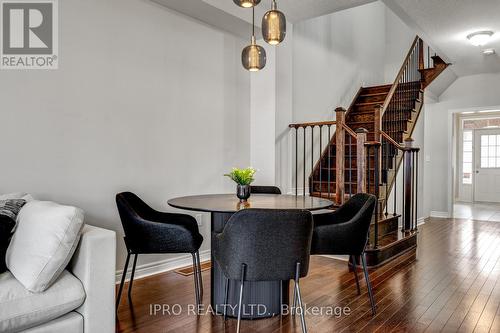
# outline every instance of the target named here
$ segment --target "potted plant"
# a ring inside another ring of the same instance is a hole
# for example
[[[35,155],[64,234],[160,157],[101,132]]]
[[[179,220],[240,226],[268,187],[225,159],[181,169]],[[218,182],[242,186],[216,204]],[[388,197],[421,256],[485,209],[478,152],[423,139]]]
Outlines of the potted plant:
[[[233,168],[230,173],[223,175],[228,177],[234,181],[237,185],[237,196],[240,200],[240,202],[246,202],[249,197],[251,193],[250,189],[250,185],[254,180],[254,176],[257,171],[253,168],[249,167],[244,169]]]

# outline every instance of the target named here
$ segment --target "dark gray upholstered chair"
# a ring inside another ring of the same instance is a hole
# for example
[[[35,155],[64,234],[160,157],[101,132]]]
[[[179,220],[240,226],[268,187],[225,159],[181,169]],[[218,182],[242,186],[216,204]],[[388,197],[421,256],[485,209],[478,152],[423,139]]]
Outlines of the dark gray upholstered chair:
[[[246,209],[236,213],[229,219],[222,232],[213,237],[214,257],[226,278],[224,317],[226,319],[226,309],[228,301],[229,285],[229,280],[239,280],[241,284],[239,294],[237,333],[240,330],[244,281],[280,281],[293,279],[295,283],[295,290],[301,310],[302,304],[300,293],[299,279],[306,276],[308,272],[310,251],[313,223],[311,213],[307,211],[291,210]],[[300,310],[302,330],[306,332],[304,313]]]
[[[280,189],[278,187],[274,186],[259,186],[253,185],[255,186],[251,186],[251,193],[254,194],[282,194]]]
[[[314,215],[314,225],[311,254],[324,255],[350,255],[349,259],[353,267],[358,293],[361,294],[357,271],[356,258],[361,257],[362,264],[371,304],[373,314],[376,314],[376,308],[366,263],[365,255],[364,251],[368,241],[370,224],[374,213],[376,202],[376,197],[370,194],[361,193],[353,196],[343,205],[335,211],[329,213]]]
[[[203,237],[199,232],[196,219],[190,215],[159,212],[150,207],[136,195],[130,192],[124,192],[116,195],[116,202],[125,234],[124,240],[127,250],[127,256],[116,302],[116,308],[118,309],[125,278],[128,267],[130,256],[135,255],[129,284],[128,295],[130,299],[137,258],[139,254],[191,253],[193,260],[194,278],[196,302],[199,306],[203,295],[203,289],[199,253],[199,249],[203,241]]]

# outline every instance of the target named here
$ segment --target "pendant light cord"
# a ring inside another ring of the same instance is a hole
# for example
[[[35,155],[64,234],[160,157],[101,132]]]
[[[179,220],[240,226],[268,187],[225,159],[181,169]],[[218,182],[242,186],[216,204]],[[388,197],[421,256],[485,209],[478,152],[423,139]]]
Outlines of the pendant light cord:
[[[252,7],[252,36],[255,37],[255,7],[256,6]]]

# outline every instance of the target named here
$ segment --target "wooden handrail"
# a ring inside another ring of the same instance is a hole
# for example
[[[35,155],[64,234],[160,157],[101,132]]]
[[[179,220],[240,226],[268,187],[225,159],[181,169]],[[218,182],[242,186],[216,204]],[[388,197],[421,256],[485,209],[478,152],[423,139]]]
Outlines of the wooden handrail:
[[[398,149],[401,150],[406,150],[406,147],[398,143],[393,139],[387,133],[383,131],[380,131],[380,134],[388,141]]]
[[[402,65],[399,71],[386,99],[383,105],[380,115],[382,117],[388,107],[397,88],[400,80],[403,75],[408,62],[415,47],[417,43],[420,39],[421,38],[417,35],[414,40]]]
[[[348,126],[344,123],[343,122],[342,126],[347,133],[352,137],[356,139],[357,138],[357,134]]]
[[[317,122],[301,123],[291,124],[290,123],[289,128],[300,128],[311,127],[320,126],[331,125],[335,125],[338,123],[335,121],[324,121],[322,122]]]

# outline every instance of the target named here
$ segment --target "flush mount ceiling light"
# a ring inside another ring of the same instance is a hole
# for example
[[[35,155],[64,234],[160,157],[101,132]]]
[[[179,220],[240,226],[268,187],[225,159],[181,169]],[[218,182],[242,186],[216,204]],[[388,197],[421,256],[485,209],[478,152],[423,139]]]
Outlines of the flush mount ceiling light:
[[[285,39],[286,31],[286,20],[285,16],[281,11],[277,10],[276,0],[272,0],[272,6],[271,10],[267,12],[264,16],[262,20],[262,34],[264,39],[268,44],[272,45],[276,45],[280,43]]]
[[[245,8],[249,8],[253,7],[257,5],[262,1],[260,0],[233,0],[234,3],[239,6]]]
[[[490,31],[480,31],[468,35],[467,38],[471,43],[472,45],[477,46],[482,46],[488,43],[494,32]]]
[[[243,67],[249,71],[258,71],[264,68],[266,64],[266,52],[264,48],[256,44],[255,31],[255,8],[251,8],[253,9],[252,24],[252,31],[251,44],[243,49],[242,54],[242,63]]]
[[[493,55],[497,52],[493,49],[485,49],[484,51],[483,49],[483,54],[488,56],[491,55]]]

